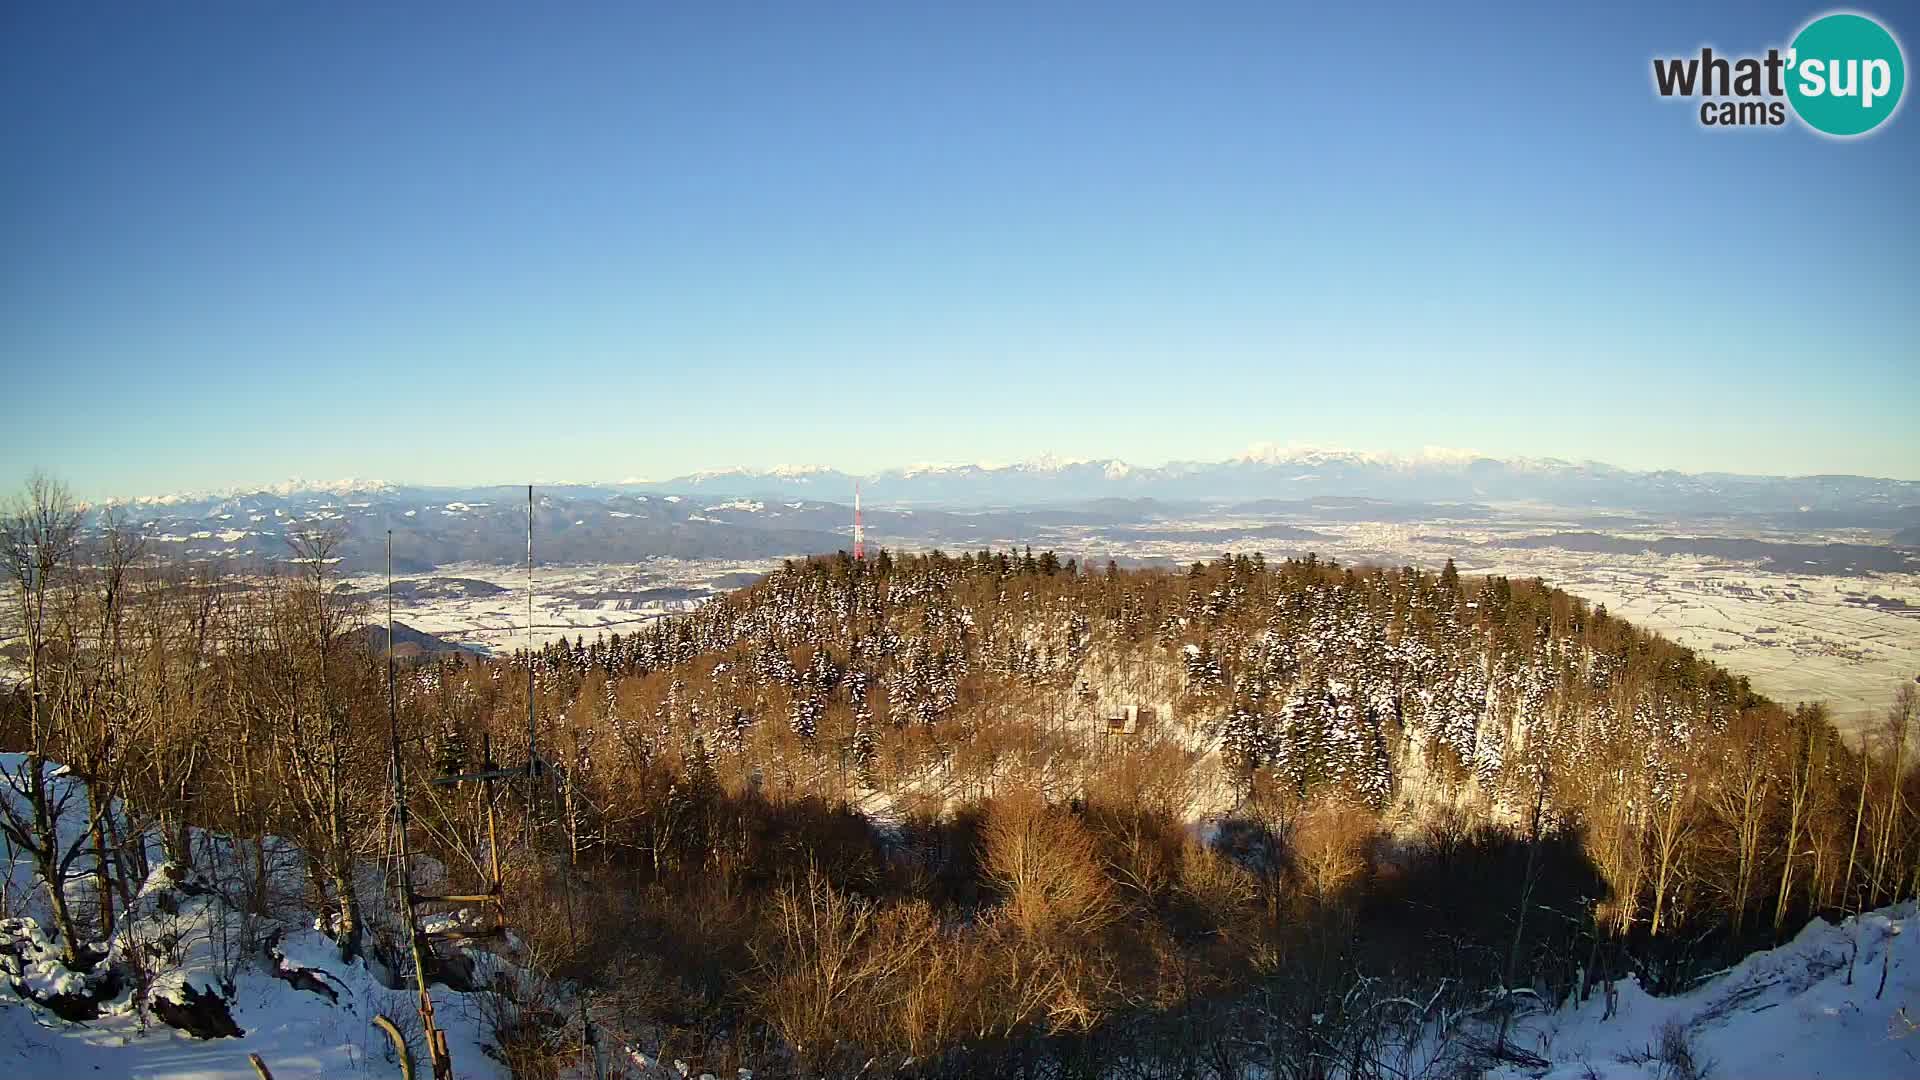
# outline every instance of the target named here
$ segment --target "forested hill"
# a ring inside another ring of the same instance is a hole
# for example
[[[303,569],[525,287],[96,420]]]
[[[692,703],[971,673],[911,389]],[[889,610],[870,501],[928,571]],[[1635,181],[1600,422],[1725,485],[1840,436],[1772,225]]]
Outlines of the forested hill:
[[[1269,563],[1260,554],[1226,557],[1176,573],[1081,567],[1030,551],[855,560],[843,556],[792,563],[760,582],[641,635],[553,646],[545,656],[548,669],[655,675],[643,693],[673,693],[712,730],[693,731],[721,756],[745,748],[750,732],[769,722],[812,746],[848,745],[870,760],[893,733],[920,729],[951,742],[1009,714],[1094,727],[1126,703],[1143,709],[1149,725],[1178,723],[1218,746],[1241,784],[1262,773],[1303,797],[1337,795],[1379,809],[1471,788],[1494,802],[1520,807],[1544,784],[1556,805],[1570,798],[1602,761],[1624,765],[1643,783],[1748,712],[1779,712],[1728,672],[1556,588],[1498,577],[1463,580],[1454,572],[1344,568],[1315,558]]]
[[[1912,841],[1883,805],[1900,763],[1866,762],[1836,736],[1819,705],[1780,706],[1712,662],[1540,581],[1376,568],[1238,554],[1176,572],[1077,566],[1046,553],[983,552],[853,560],[844,555],[791,563],[762,581],[636,636],[552,645],[540,664],[556,716],[587,717],[586,730],[612,734],[623,758],[679,775],[851,801],[870,812],[939,814],[964,799],[1034,788],[1067,803],[1126,791],[1174,819],[1270,818],[1283,833],[1327,807],[1360,814],[1370,830],[1416,837],[1478,827],[1573,836],[1606,884],[1594,916],[1624,934],[1658,937],[1683,917],[1731,936],[1898,892]],[[1116,744],[1133,763],[1162,754],[1154,782],[1114,772]],[[576,762],[584,776],[613,760],[601,750]]]
[[[633,786],[603,771],[645,763],[662,789],[707,783],[840,801],[893,820],[936,820],[969,800],[1034,788],[1064,805],[1122,798],[1171,820],[1252,821],[1299,841],[1331,813],[1362,833],[1428,842],[1482,828],[1568,838],[1601,880],[1590,918],[1623,936],[1654,943],[1682,930],[1731,944],[1796,925],[1806,915],[1902,894],[1913,840],[1888,792],[1900,761],[1864,760],[1837,737],[1818,705],[1779,706],[1712,662],[1540,581],[1379,568],[1237,554],[1175,572],[1080,566],[1033,552],[806,560],[637,636],[553,645],[541,656],[543,699],[601,742],[573,762],[593,791]]]

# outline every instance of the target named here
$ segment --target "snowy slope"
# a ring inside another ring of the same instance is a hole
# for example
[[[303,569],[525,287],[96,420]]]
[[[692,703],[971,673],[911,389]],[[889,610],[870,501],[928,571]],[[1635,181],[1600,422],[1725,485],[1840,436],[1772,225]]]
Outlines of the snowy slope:
[[[329,942],[310,930],[284,941],[282,948],[334,989],[336,1002],[276,979],[257,967],[238,973],[228,1000],[230,1014],[243,1036],[201,1039],[151,1018],[144,1025],[124,992],[94,1020],[70,1023],[0,988],[0,1075],[19,1080],[63,1080],[72,1076],[113,1080],[258,1080],[247,1054],[259,1054],[278,1080],[336,1077],[398,1077],[386,1037],[370,1023],[372,1015],[383,1012],[404,1024],[411,1022],[412,996],[380,985],[360,962],[343,968]],[[457,1078],[504,1078],[508,1071],[485,1054],[481,1014],[461,995],[436,986],[436,1014],[449,1039]],[[178,973],[183,979],[203,972]]]
[[[46,896],[25,856],[1,844],[5,918],[0,920],[0,1079],[63,1080],[72,1076],[117,1080],[258,1080],[247,1055],[259,1054],[278,1080],[331,1077],[397,1077],[387,1039],[370,1021],[379,1012],[413,1033],[422,1076],[426,1068],[412,993],[383,984],[404,982],[362,960],[343,965],[331,940],[314,929],[310,913],[294,910],[250,918],[231,905],[215,882],[159,861],[159,845],[148,845],[155,866],[131,908],[121,913],[112,938],[89,945],[107,958],[84,976],[66,969],[42,927],[48,922]],[[488,1055],[482,994],[461,994],[435,985],[436,1015],[447,1034],[458,1078],[504,1080],[509,1072]],[[71,837],[86,824],[85,800],[77,780],[52,763],[46,767],[62,809],[62,835]],[[100,997],[97,1017],[66,1020],[35,998],[89,993]],[[0,798],[16,799],[25,765],[21,754],[0,754]],[[189,1017],[188,1023],[229,1020],[241,1033],[202,1037],[173,1025]],[[209,866],[221,867],[233,847],[203,833],[197,839]],[[140,959],[153,974],[146,1008],[139,1007],[130,973]],[[73,880],[66,891],[76,902],[90,895],[90,883]],[[475,955],[481,966],[500,969],[492,956]],[[370,911],[379,906],[378,892],[368,897]],[[84,858],[74,871],[91,873]]]
[[[1799,1080],[1863,1080],[1920,1076],[1920,971],[1920,941],[1914,904],[1908,903],[1850,918],[1838,926],[1818,919],[1786,946],[1753,954],[1686,994],[1656,999],[1631,982],[1620,983],[1615,1016],[1607,1019],[1604,997],[1597,989],[1588,1002],[1525,1020],[1516,1042],[1552,1063],[1550,1070],[1510,1068],[1487,1075],[1498,1080],[1543,1077],[1547,1080],[1666,1080],[1687,1075],[1660,1059],[1667,1032],[1683,1032],[1701,1076],[1721,1078],[1795,1078]]]

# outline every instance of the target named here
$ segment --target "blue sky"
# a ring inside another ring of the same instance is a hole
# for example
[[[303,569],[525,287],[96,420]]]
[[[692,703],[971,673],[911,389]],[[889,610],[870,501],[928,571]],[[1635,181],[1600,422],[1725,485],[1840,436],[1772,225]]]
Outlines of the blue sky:
[[[1226,457],[1256,442],[1304,442],[1393,452],[1435,445],[1691,469],[1920,476],[1920,279],[1919,118],[1909,103],[1879,134],[1845,143],[1785,130],[1703,131],[1690,104],[1653,95],[1651,57],[1781,46],[1821,6],[1517,5],[1450,16],[1441,5],[1113,4],[267,5],[261,3],[5,4],[0,20],[0,356],[7,380],[0,482],[42,465],[93,496],[355,475],[432,482],[664,477],[706,466],[816,462],[856,469],[923,461],[1114,455],[1141,462]],[[1879,11],[1913,54],[1912,9]]]

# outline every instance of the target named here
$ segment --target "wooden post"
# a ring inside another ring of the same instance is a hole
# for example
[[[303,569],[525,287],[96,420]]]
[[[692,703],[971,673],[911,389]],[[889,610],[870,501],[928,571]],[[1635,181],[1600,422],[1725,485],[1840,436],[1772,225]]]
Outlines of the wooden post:
[[[406,911],[409,947],[414,969],[419,1011],[432,1062],[434,1080],[452,1080],[452,1069],[443,1034],[437,1030],[427,971],[428,948],[419,928],[416,910],[418,903],[411,877],[407,814],[404,799],[404,773],[395,742],[394,773],[396,808],[396,826],[400,856],[402,901]]]
[[[388,633],[387,668],[390,744],[396,842],[398,852],[401,897],[405,910],[410,951],[414,966],[420,1018],[431,1051],[434,1080],[452,1080],[451,1060],[445,1051],[445,1042],[436,1028],[426,966],[427,949],[419,929],[410,859],[409,826],[404,773],[397,728],[397,691],[394,670],[392,603],[391,534],[387,536],[387,577]],[[403,1072],[411,1078],[411,1062],[403,1064]]]
[[[483,782],[483,797],[486,803],[486,813],[489,844],[490,874],[490,887],[498,895],[502,889],[497,840],[497,828],[493,794],[493,776],[487,775]],[[491,753],[490,732],[483,734],[483,771],[490,774],[495,770]]]

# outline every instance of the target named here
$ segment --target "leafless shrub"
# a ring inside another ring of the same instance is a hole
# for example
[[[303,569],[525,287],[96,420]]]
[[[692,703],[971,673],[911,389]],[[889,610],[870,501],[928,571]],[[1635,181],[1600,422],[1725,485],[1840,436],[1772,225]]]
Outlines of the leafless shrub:
[[[1374,830],[1374,819],[1365,811],[1342,802],[1333,801],[1315,804],[1302,815],[1294,835],[1293,850],[1302,884],[1312,898],[1322,904],[1330,903],[1345,889],[1361,877],[1367,866],[1365,845]]]
[[[1171,739],[1141,736],[1141,743],[1126,744],[1121,752],[1111,755],[1091,769],[1085,783],[1089,801],[1173,821],[1186,820],[1201,787],[1201,779],[1196,770],[1197,754]]]
[[[1223,927],[1239,918],[1259,896],[1260,884],[1248,871],[1195,841],[1189,840],[1182,846],[1179,880],[1179,890],[1213,927]]]
[[[522,1080],[554,1080],[569,1057],[566,1041],[567,1027],[556,986],[537,976],[534,968],[526,970],[519,978],[499,978],[487,988],[466,996],[462,1004],[477,1011],[481,1026],[491,1040],[490,1053],[508,1067],[511,1075]]]
[[[1019,792],[996,800],[988,809],[983,838],[985,874],[1006,897],[1009,918],[1023,933],[1037,937],[1057,933],[1089,933],[1110,924],[1119,914],[1112,885],[1100,862],[1097,843],[1092,833],[1066,810],[1051,806],[1036,792]]]
[[[842,892],[814,870],[803,882],[790,882],[773,900],[771,941],[756,948],[761,960],[761,984],[755,995],[763,1014],[803,1061],[821,1061],[843,1034],[861,1033],[862,1020],[890,1008],[904,993],[904,975],[916,967],[932,944],[938,929],[925,905],[904,905],[882,911],[870,901]]]
[[[1621,1056],[1624,1063],[1655,1067],[1655,1074],[1658,1080],[1707,1080],[1712,1074],[1713,1062],[1699,1057],[1694,1049],[1688,1027],[1676,1020],[1672,1020],[1663,1025],[1657,1035],[1657,1042],[1644,1049]]]

